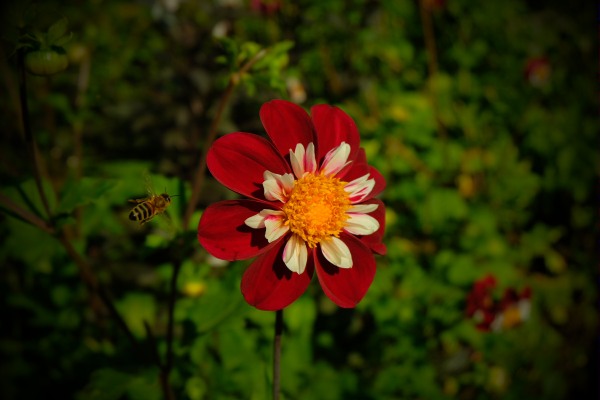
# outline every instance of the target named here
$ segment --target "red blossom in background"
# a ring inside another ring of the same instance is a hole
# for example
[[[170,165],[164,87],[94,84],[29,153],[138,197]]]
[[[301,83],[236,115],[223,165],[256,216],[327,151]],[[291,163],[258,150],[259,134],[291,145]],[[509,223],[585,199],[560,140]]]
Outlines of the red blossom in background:
[[[313,106],[310,116],[300,107],[290,102],[275,100],[263,105],[260,111],[261,120],[271,141],[254,134],[239,132],[228,134],[214,142],[207,156],[207,165],[214,177],[224,185],[249,199],[224,201],[209,206],[203,214],[198,227],[198,237],[201,244],[215,257],[231,261],[257,257],[243,275],[241,286],[242,294],[248,303],[262,310],[280,310],[295,301],[307,288],[315,272],[326,295],[340,307],[354,307],[365,295],[373,280],[376,267],[373,253],[385,254],[386,248],[382,241],[385,224],[385,209],[383,203],[373,197],[385,188],[385,180],[377,170],[367,164],[365,152],[360,146],[359,133],[352,119],[340,109],[326,105]]]
[[[500,301],[498,314],[492,324],[492,329],[497,331],[509,329],[519,325],[529,318],[531,303],[531,290],[529,287],[525,287],[519,294],[514,288],[506,288],[502,300]]]
[[[550,63],[546,57],[534,57],[527,60],[524,72],[526,78],[532,86],[537,87],[541,87],[546,85],[550,79],[551,71]]]
[[[501,300],[497,301],[493,295],[497,285],[496,277],[488,275],[475,282],[471,291],[468,296],[466,313],[468,317],[474,320],[478,329],[484,331],[488,331],[492,330],[497,331],[513,328],[528,319],[530,313],[531,301],[531,290],[528,286],[519,293],[513,288],[509,288],[505,289],[504,294]]]
[[[427,9],[433,11],[437,11],[442,10],[447,7],[446,6],[447,0],[422,0],[423,6]]]
[[[258,12],[263,15],[268,16],[272,15],[281,10],[282,0],[251,0],[251,7],[254,11]]]
[[[477,323],[477,328],[484,331],[488,331],[496,315],[496,307],[492,296],[492,292],[497,283],[495,277],[488,275],[487,276],[475,282],[471,291],[468,296],[467,303],[467,316],[474,319]]]

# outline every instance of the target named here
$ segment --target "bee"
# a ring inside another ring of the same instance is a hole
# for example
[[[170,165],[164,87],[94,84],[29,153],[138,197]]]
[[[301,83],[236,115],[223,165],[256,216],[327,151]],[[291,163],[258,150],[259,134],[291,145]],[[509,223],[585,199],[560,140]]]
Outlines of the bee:
[[[145,198],[141,199],[130,199],[129,202],[136,204],[130,212],[128,217],[132,221],[138,221],[141,225],[153,219],[157,215],[162,214],[168,207],[171,203],[171,197],[175,197],[165,193],[158,195],[152,194]]]

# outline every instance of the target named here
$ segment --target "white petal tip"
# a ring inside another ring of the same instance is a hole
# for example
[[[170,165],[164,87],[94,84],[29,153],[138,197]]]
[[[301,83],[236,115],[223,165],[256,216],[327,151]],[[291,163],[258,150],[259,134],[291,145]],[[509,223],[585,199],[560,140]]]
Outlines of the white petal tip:
[[[288,241],[284,249],[283,256],[283,261],[290,271],[300,274],[304,272],[306,267],[308,256],[308,252],[305,244],[303,240],[297,236],[298,235],[293,234]]]
[[[331,263],[341,268],[351,268],[353,265],[353,261],[352,256],[348,247],[341,239],[332,236],[329,240],[323,241],[320,244],[322,253],[325,258]]]

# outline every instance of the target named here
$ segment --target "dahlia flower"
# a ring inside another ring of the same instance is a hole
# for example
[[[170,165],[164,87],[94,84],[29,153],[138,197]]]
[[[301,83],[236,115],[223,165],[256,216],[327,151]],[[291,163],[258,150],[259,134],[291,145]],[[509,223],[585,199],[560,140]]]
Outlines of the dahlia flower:
[[[270,141],[258,135],[241,132],[228,134],[215,141],[207,156],[207,167],[220,183],[249,199],[222,201],[211,205],[203,212],[198,228],[199,242],[215,257],[231,261],[256,257],[242,276],[241,291],[247,303],[263,310],[280,310],[295,301],[306,289],[315,273],[326,295],[340,307],[353,308],[365,295],[374,278],[376,266],[373,253],[385,254],[386,248],[382,242],[385,210],[382,202],[374,197],[385,188],[385,179],[375,168],[367,164],[364,150],[360,146],[359,133],[352,119],[339,108],[321,104],[313,107],[310,116],[299,106],[283,100],[274,100],[261,106],[260,116]]]

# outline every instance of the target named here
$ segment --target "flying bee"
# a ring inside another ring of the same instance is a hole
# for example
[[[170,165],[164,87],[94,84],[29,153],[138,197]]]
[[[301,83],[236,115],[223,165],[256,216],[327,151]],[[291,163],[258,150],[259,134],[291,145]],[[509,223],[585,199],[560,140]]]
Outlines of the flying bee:
[[[162,214],[168,207],[171,203],[171,197],[175,197],[175,195],[171,196],[165,192],[159,195],[152,194],[148,197],[141,199],[130,199],[129,202],[136,204],[130,212],[129,215],[129,219],[133,221],[138,221],[141,225],[153,219],[157,215]]]

